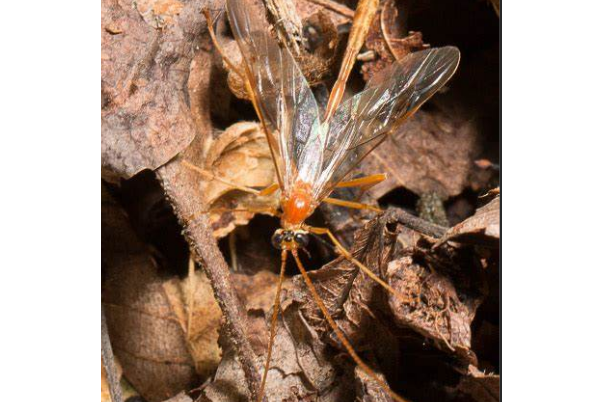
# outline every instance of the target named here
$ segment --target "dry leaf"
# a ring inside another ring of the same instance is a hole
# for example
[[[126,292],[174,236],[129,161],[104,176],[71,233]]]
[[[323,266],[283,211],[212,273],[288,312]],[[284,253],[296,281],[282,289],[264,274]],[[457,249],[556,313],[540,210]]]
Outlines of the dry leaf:
[[[408,32],[406,26],[408,6],[405,3],[403,10],[391,0],[385,0],[381,5],[374,19],[365,44],[365,48],[372,52],[374,59],[364,62],[361,68],[362,75],[366,82],[379,72],[397,60],[401,60],[410,53],[428,48],[422,41],[422,34],[419,32]]]
[[[500,199],[497,195],[493,200],[477,210],[475,214],[452,228],[438,241],[437,246],[449,241],[467,244],[476,244],[496,247],[499,245],[500,229]]]
[[[383,290],[378,284],[346,259],[340,257],[319,269],[309,273],[312,281],[330,313],[351,342],[357,348],[361,348],[363,344],[367,343],[378,327],[389,325],[380,320],[375,312],[382,311],[386,305]],[[367,223],[364,227],[356,232],[353,246],[351,251],[355,257],[378,276],[381,276],[395,249],[397,229],[394,220],[394,214],[393,209]],[[308,322],[321,334],[327,335],[328,342],[342,349],[339,341],[333,333],[314,301],[306,291],[303,281],[299,278],[295,278],[298,288],[305,292],[299,300],[303,307],[302,311]]]
[[[298,304],[292,302],[284,293],[283,298],[282,312],[278,322],[266,387],[266,396],[270,401],[285,400],[302,400],[306,398],[312,398],[311,400],[332,402],[350,399],[352,390],[348,374],[340,373],[333,361],[333,351],[319,341],[319,337],[303,318],[298,309]],[[201,400],[217,402],[248,400],[248,391],[245,385],[242,369],[229,349],[224,356],[213,381],[205,390]],[[251,323],[249,329],[251,337],[264,337],[264,341],[260,343],[263,347],[260,354],[264,360],[267,344],[269,312],[248,309],[249,319]]]
[[[473,168],[473,161],[480,149],[479,134],[475,125],[471,120],[461,117],[461,114],[447,113],[438,109],[431,111],[419,111],[399,128],[382,144],[366,157],[361,166],[363,171],[375,173],[387,173],[388,179],[370,190],[374,197],[379,198],[395,188],[404,187],[419,195],[432,193],[436,193],[443,199],[460,194],[467,185],[470,174]]]
[[[106,371],[101,360],[101,402],[112,402],[112,400],[110,394],[108,380]]]
[[[393,402],[392,397],[388,395],[376,381],[370,377],[362,370],[357,366],[354,371],[355,377],[356,394],[360,397],[356,397],[356,400],[364,402]],[[381,374],[377,374],[381,380],[385,380],[384,376]]]
[[[424,262],[420,263],[420,259],[415,255],[409,255],[388,263],[387,272],[388,281],[392,287],[398,291],[404,299],[389,296],[389,302],[395,318],[399,325],[410,328],[427,338],[433,340],[436,346],[441,350],[455,354],[462,360],[472,363],[477,363],[474,354],[471,350],[471,323],[475,316],[476,310],[482,299],[471,295],[461,294],[451,279],[436,270],[433,265],[428,265]]]
[[[191,389],[198,380],[194,365],[187,348],[184,335],[171,309],[162,287],[162,281],[158,276],[156,264],[145,245],[139,241],[130,226],[127,217],[103,189],[102,226],[102,261],[104,278],[102,299],[113,349],[122,366],[124,375],[141,395],[151,402],[161,401],[176,394],[183,389]]]
[[[272,18],[278,22],[277,27],[285,26],[293,20],[302,19],[305,46],[298,47],[298,51],[292,51],[298,65],[310,86],[323,82],[326,77],[336,73],[336,58],[339,42],[339,36],[337,28],[341,23],[349,22],[348,18],[327,9],[315,5],[308,1],[298,2],[295,11],[288,8],[293,5],[291,2],[267,2],[269,8],[275,3],[280,3],[276,9],[283,10],[284,15],[290,17],[284,19],[282,15]],[[233,94],[240,99],[250,100],[243,78],[237,72],[232,70],[227,63],[223,62],[223,68],[228,72],[227,83]],[[242,67],[242,56],[235,40],[218,34],[218,40],[227,58],[232,61],[239,71],[245,71]],[[297,43],[297,35],[293,38],[288,38],[278,29],[279,43]],[[262,12],[265,7],[257,5],[256,15],[263,19],[266,13]],[[275,26],[264,19],[265,26]],[[297,25],[296,21],[288,25]]]
[[[175,396],[164,401],[165,402],[193,402],[193,400],[187,395],[183,392],[181,392]]]
[[[203,271],[197,270],[193,279],[189,277],[183,280],[175,278],[163,283],[163,289],[173,311],[186,337],[188,348],[194,362],[197,373],[203,378],[208,378],[215,370],[221,358],[221,351],[218,345],[218,332],[221,322],[221,311],[214,298],[213,291]]]
[[[475,366],[470,366],[468,374],[462,377],[461,381],[457,387],[457,391],[462,395],[466,395],[472,398],[472,400],[482,402],[498,402],[500,399],[500,376],[495,374],[486,374],[480,371]]]
[[[178,15],[184,6],[184,4],[176,0],[135,0],[134,5],[147,24],[148,24],[154,28],[162,28],[166,25],[173,23],[173,18]]]
[[[132,1],[126,0],[122,2],[103,0],[102,5],[102,75],[101,79],[102,99],[102,136],[101,141],[103,178],[113,180],[118,177],[128,178],[144,169],[155,169],[165,163],[191,143],[196,133],[188,104],[188,95],[185,90],[193,49],[193,40],[206,23],[199,10],[202,5],[196,2],[183,5],[175,0],[161,0],[147,4],[153,15],[166,16],[171,22],[160,30],[155,29],[142,20]]]
[[[250,122],[241,122],[233,125],[210,141],[204,162],[203,169],[213,176],[204,176],[201,186],[204,196],[205,205],[209,207],[211,223],[216,237],[224,237],[238,225],[245,225],[255,214],[255,210],[271,215],[278,208],[278,191],[268,196],[260,196],[236,189],[231,184],[252,188],[264,188],[278,182],[267,141],[258,123]]]

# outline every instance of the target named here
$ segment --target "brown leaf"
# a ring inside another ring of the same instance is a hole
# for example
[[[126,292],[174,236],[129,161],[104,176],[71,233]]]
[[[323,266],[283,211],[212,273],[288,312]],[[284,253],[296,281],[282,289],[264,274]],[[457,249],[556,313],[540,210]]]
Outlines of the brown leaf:
[[[336,27],[352,22],[354,11],[343,4],[334,0],[296,0],[296,8],[301,18],[305,19],[317,13],[325,13]]]
[[[183,392],[182,392],[167,400],[163,401],[166,402],[193,402],[193,400],[187,395]]]
[[[110,0],[103,0],[102,5],[102,51],[101,55],[102,71],[101,83],[102,91],[102,137],[101,142],[103,177],[111,179],[118,177],[128,178],[144,169],[155,169],[165,163],[189,144],[195,136],[195,128],[187,102],[188,94],[184,91],[190,65],[195,35],[199,33],[205,22],[199,11],[201,4],[194,2],[184,5],[174,0],[163,0],[136,3],[152,14],[154,21],[160,21],[161,30],[154,29],[142,20],[132,1],[119,2]]]
[[[449,241],[467,244],[476,244],[496,247],[499,245],[500,229],[500,199],[497,195],[493,200],[477,210],[475,214],[452,228],[438,241],[437,246]]]
[[[363,171],[377,173],[387,173],[388,179],[371,189],[372,195],[377,198],[398,187],[404,187],[419,195],[435,193],[444,199],[460,194],[467,185],[469,176],[473,168],[474,156],[479,153],[480,145],[477,128],[472,121],[456,113],[447,113],[438,109],[431,111],[419,111],[396,131],[382,144],[366,157],[361,166]]]
[[[211,142],[203,167],[215,177],[203,181],[203,191],[205,195],[205,204],[209,206],[210,212],[210,220],[216,237],[224,237],[238,225],[245,225],[255,215],[253,211],[261,210],[270,215],[274,215],[269,209],[276,210],[279,202],[276,192],[269,196],[259,196],[235,189],[224,181],[247,187],[265,188],[277,182],[277,178],[266,138],[257,122],[242,122],[234,124],[227,129]],[[229,211],[251,209],[251,211]]]
[[[429,47],[422,42],[422,34],[419,32],[408,32],[406,26],[408,8],[406,3],[403,11],[391,0],[385,0],[381,5],[374,19],[365,44],[365,48],[372,52],[374,59],[364,62],[361,68],[362,75],[365,81],[369,80],[380,71],[397,60],[400,60],[412,52],[422,50]]]
[[[362,370],[357,366],[354,371],[355,377],[356,392],[358,396],[357,400],[364,402],[393,402],[393,400],[378,384],[375,380],[370,377]],[[385,380],[384,376],[380,374],[379,375],[380,380]]]
[[[224,131],[213,130],[210,114],[210,108],[213,98],[212,86],[217,85],[211,74],[212,63],[208,53],[200,51],[194,58],[188,83],[188,90],[191,94],[191,111],[199,135],[181,157],[188,163],[187,174],[189,178],[187,191],[195,192],[195,197],[189,198],[188,202],[196,204],[194,210],[201,206],[207,206],[215,237],[224,237],[239,225],[245,225],[255,215],[255,211],[260,211],[269,215],[278,203],[277,192],[269,196],[260,197],[235,188],[232,184],[240,186],[262,188],[277,182],[275,171],[267,141],[258,122],[239,122],[229,127]]]
[[[292,292],[296,292],[291,283],[285,283],[282,297],[283,303],[280,317],[278,322],[266,388],[267,400],[298,400],[308,397],[313,397],[320,401],[333,401],[348,400],[349,384],[334,367],[332,352],[319,339],[316,333],[307,323],[299,311],[299,305],[288,296]],[[249,326],[249,335],[256,351],[264,360],[267,349],[270,319],[277,278],[275,274],[263,272],[250,277],[243,275],[233,275],[233,281],[239,294],[246,302]],[[227,348],[214,380],[204,391],[203,401],[246,401],[248,397],[242,370],[230,348]]]
[[[184,6],[184,4],[176,0],[138,0],[133,4],[148,25],[154,28],[161,28],[173,22],[173,18],[178,15]]]
[[[221,351],[218,345],[218,332],[221,322],[221,312],[214,298],[213,292],[205,274],[200,270],[196,270],[194,278],[187,277],[183,280],[175,278],[163,283],[163,288],[168,301],[185,335],[189,352],[194,362],[197,373],[203,378],[208,378],[215,370],[221,358]]]
[[[302,19],[305,46],[298,47],[298,51],[291,51],[310,86],[323,82],[325,78],[333,73],[336,61],[337,50],[339,43],[339,36],[337,28],[341,23],[349,22],[349,19],[337,13],[307,1],[298,1],[294,10],[289,8],[295,4],[287,1],[267,2],[268,8],[272,5],[277,3],[276,9],[283,10],[283,14],[271,15],[274,21],[278,21],[277,27],[284,25],[296,26],[297,22],[291,23],[292,20]],[[250,100],[243,78],[237,72],[233,71],[227,63],[223,62],[223,67],[228,73],[227,82],[230,89],[237,98]],[[218,34],[218,40],[227,58],[232,61],[239,71],[245,71],[242,67],[242,56],[235,40]],[[293,37],[287,37],[286,33],[276,29],[279,35],[278,39],[280,43],[297,43],[298,35],[293,33]],[[267,19],[263,22],[266,27],[275,25],[269,23]],[[262,16],[262,8],[258,7],[257,15]],[[283,15],[288,17],[283,19]]]
[[[475,366],[470,366],[468,375],[463,376],[456,390],[461,394],[470,396],[474,401],[485,402],[498,402],[500,399],[500,376],[495,374],[486,374],[480,371]]]
[[[482,298],[460,292],[450,277],[441,273],[433,263],[429,264],[419,258],[420,252],[416,252],[390,262],[387,268],[387,275],[390,285],[402,295],[403,301],[396,297],[390,296],[389,301],[396,322],[401,326],[410,328],[427,338],[433,340],[437,347],[446,352],[452,352],[462,360],[472,363],[477,363],[474,354],[471,350],[471,323]]]
[[[121,364],[125,376],[140,394],[151,402],[160,401],[172,396],[184,389],[190,389],[197,383],[198,377],[194,369],[194,363],[188,351],[184,334],[170,306],[162,286],[162,281],[158,275],[155,261],[144,244],[139,241],[130,226],[126,216],[103,189],[102,224],[102,261],[104,278],[102,290],[102,299],[113,349]]]
[[[374,302],[379,290],[377,284],[362,272],[358,273],[357,267],[344,258],[340,257],[316,271],[310,272],[310,277],[331,315],[336,316],[335,320],[352,343],[356,345],[361,344],[366,333],[374,323],[374,316],[370,310],[376,307]],[[387,230],[385,226],[389,216],[382,216],[365,224],[363,228],[356,232],[352,252],[355,257],[373,271],[380,272],[382,264],[387,262],[395,242],[395,235]],[[310,324],[322,334],[326,333],[330,335],[330,340],[334,345],[339,345],[339,341],[334,335],[309,293],[301,300],[304,315]],[[297,286],[301,289],[306,289],[301,278],[296,278]]]
[[[471,349],[471,324],[484,293],[484,280],[479,274],[482,268],[472,266],[473,259],[471,254],[445,249],[436,252],[429,250],[433,240],[399,223],[399,213],[393,208],[356,232],[353,250],[354,256],[378,276],[385,279],[401,296],[390,294],[374,281],[342,257],[309,274],[326,306],[352,343],[357,347],[370,341],[375,333],[391,327],[385,317],[392,315],[398,326],[411,329],[416,336],[429,338],[441,351],[454,354],[462,364],[475,363],[476,359]],[[306,319],[319,333],[329,334],[329,342],[338,346],[338,340],[330,333],[330,329],[312,299],[307,295],[300,299]],[[396,245],[402,245],[402,258],[393,260]],[[427,249],[415,248],[418,244],[427,245]],[[440,233],[444,233],[444,229],[434,225]],[[301,289],[300,281],[296,279],[297,285]],[[388,348],[394,348],[394,341]]]

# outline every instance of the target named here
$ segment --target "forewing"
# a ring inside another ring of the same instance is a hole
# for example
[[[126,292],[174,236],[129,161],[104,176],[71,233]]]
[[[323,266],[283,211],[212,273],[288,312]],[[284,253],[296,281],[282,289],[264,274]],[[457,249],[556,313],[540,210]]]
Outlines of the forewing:
[[[269,34],[264,9],[254,3],[237,0],[227,0],[227,10],[231,26],[244,60],[246,76],[255,108],[264,126],[274,161],[282,191],[288,192],[297,174],[297,163],[302,152],[310,140],[310,133],[319,127],[319,114],[316,101],[307,82],[288,49],[280,47],[276,41]]]
[[[455,46],[430,49],[410,54],[400,61],[396,62],[369,81],[365,90],[340,105],[332,119],[323,130],[327,132],[319,177],[315,180],[314,197],[319,200],[325,197],[333,190],[337,183],[344,179],[362,159],[385,139],[387,135],[412,114],[450,79],[459,64],[460,52]]]

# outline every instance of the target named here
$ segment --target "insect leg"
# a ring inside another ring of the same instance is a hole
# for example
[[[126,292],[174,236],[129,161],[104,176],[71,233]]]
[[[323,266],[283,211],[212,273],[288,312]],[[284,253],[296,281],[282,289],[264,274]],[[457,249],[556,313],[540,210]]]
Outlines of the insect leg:
[[[356,266],[372,279],[380,285],[400,301],[408,304],[409,300],[399,292],[394,289],[371,270],[355,258],[352,255],[336,238],[328,228],[322,228],[306,226],[307,230],[315,234],[328,236],[340,254],[342,255]]]
[[[298,256],[297,250],[293,249],[291,252],[306,284],[313,298],[338,339],[357,365],[371,378],[378,383],[381,388],[390,396],[395,400],[399,402],[407,402],[407,401],[395,393],[383,380],[379,378],[373,370],[361,360],[340,328],[328,311],[323,301],[317,292]]]
[[[208,29],[211,39],[218,52],[219,52],[222,58],[231,70],[235,72],[239,77],[244,80],[245,76],[240,68],[237,67],[226,55],[218,41],[213,28],[214,22],[208,9],[204,8],[202,11],[207,21]]]
[[[370,205],[352,201],[342,200],[328,197],[323,199],[324,202],[335,205],[356,209],[366,209],[381,213],[384,212],[380,208],[376,207]]]
[[[183,159],[182,165],[192,170],[209,179],[214,180],[238,190],[253,194],[259,196],[265,196],[273,194],[279,187],[278,183],[275,183],[261,190],[257,190],[249,187],[240,185],[224,179],[220,178],[212,173],[206,170],[202,169],[187,161]]]
[[[277,319],[280,306],[280,296],[285,269],[287,256],[287,250],[283,250],[281,256],[281,266],[273,309],[270,326],[270,334],[264,370],[258,396],[257,402],[262,402],[269,368],[275,335]]]
[[[338,183],[336,187],[338,188],[359,187],[360,191],[354,201],[358,201],[368,190],[385,180],[386,180],[387,176],[386,174],[377,174],[373,175],[367,176]]]
[[[337,188],[356,187],[360,187],[366,190],[379,183],[383,181],[387,178],[386,174],[376,174],[346,181],[339,182],[336,186]]]
[[[279,189],[279,184],[277,183],[275,183],[267,187],[260,191],[258,195],[261,196],[266,196],[271,195]]]

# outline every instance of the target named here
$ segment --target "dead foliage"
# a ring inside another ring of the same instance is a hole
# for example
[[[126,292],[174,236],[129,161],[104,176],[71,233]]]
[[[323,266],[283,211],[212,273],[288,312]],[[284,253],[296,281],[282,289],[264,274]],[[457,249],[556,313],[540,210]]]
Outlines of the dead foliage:
[[[397,60],[400,60],[411,52],[426,49],[429,45],[423,43],[423,36],[421,32],[409,31],[407,27],[409,5],[409,1],[396,2],[392,0],[386,0],[381,3],[379,11],[373,21],[369,36],[367,37],[365,46],[367,50],[363,58],[367,61],[362,66],[361,70],[364,80],[368,81],[380,71]]]
[[[240,76],[224,62],[212,42],[202,10],[209,9],[214,17],[223,4],[222,0],[102,0],[102,107],[102,304],[114,357],[111,374],[120,384],[124,400],[134,395],[147,401],[254,401],[266,355],[280,256],[270,245],[270,237],[277,226],[278,193],[259,197],[256,192],[276,182],[270,151]],[[497,38],[499,2],[461,1],[454,7],[435,1],[386,0],[381,3],[349,80],[345,96],[353,95],[385,66],[429,45],[458,45],[463,58],[456,78],[367,157],[353,174],[357,176],[386,172],[387,180],[368,190],[337,189],[334,196],[382,207],[384,214],[322,205],[309,223],[328,227],[352,252],[355,257],[396,292],[389,292],[332,249],[327,240],[314,238],[302,259],[325,305],[362,359],[401,396],[413,401],[499,401],[499,278],[500,204],[497,121]],[[392,401],[380,386],[352,361],[326,321],[291,260],[286,272],[266,391],[268,401]],[[328,0],[269,0],[264,24],[274,37],[291,48],[322,109],[339,68],[357,2]],[[216,37],[226,56],[239,68],[241,56],[224,16],[215,23]],[[101,364],[101,400],[110,401],[107,364]],[[470,27],[476,14],[484,34],[476,38]],[[447,24],[432,23],[446,18]]]

